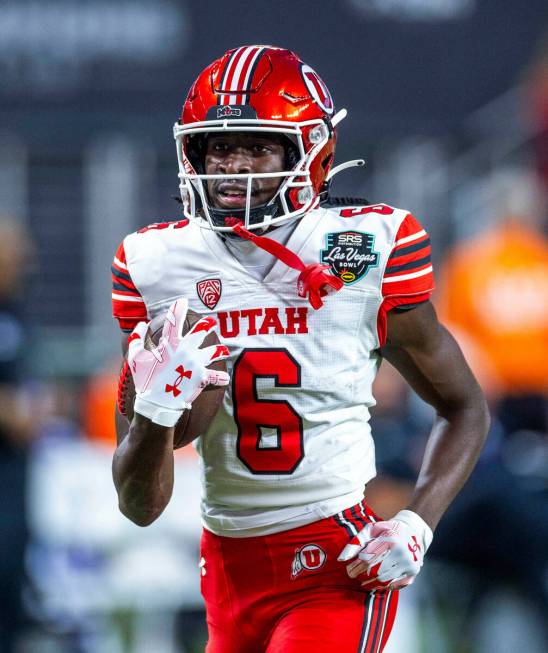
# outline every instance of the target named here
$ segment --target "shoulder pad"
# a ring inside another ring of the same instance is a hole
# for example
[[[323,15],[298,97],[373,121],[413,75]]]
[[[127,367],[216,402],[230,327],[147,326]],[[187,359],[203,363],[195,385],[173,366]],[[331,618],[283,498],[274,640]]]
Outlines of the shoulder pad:
[[[370,201],[365,198],[343,197],[330,197],[330,196],[321,202],[321,206],[327,208],[331,207],[350,206],[365,206],[370,205]]]

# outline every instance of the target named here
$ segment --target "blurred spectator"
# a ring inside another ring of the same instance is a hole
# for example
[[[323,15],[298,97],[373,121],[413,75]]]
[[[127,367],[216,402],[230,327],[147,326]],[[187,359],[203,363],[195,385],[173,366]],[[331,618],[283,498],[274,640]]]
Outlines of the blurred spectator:
[[[25,333],[21,312],[21,302],[24,291],[23,284],[30,266],[32,248],[29,238],[21,226],[6,219],[0,219],[0,495],[2,499],[2,510],[0,516],[0,653],[10,653],[15,650],[17,638],[22,626],[21,592],[24,579],[24,557],[27,538],[27,512],[25,503],[28,448],[36,429],[29,404],[25,399],[22,384],[23,378],[21,366],[25,348]]]
[[[483,373],[487,393],[493,398],[500,397],[503,403],[508,397],[520,415],[522,429],[529,421],[529,428],[544,430],[545,426],[542,408],[548,387],[547,369],[548,365],[548,242],[541,228],[544,212],[544,200],[541,189],[537,188],[531,175],[519,170],[508,170],[497,173],[493,181],[491,194],[498,199],[495,208],[499,217],[494,226],[477,237],[459,244],[447,257],[440,276],[437,306],[443,321],[463,337],[463,349],[472,351],[472,366],[476,359],[481,366],[477,371],[482,376],[482,368],[488,367],[488,377]],[[531,413],[535,401],[530,397],[536,397],[536,418]],[[520,401],[520,397],[530,398]]]
[[[485,214],[492,213],[496,218],[488,220],[489,228],[475,238],[459,243],[446,258],[439,279],[436,305],[441,318],[455,334],[475,371],[484,382],[484,388],[507,435],[524,428],[546,433],[546,403],[548,387],[548,240],[545,234],[548,192],[529,169],[516,167],[497,170],[486,186],[486,197],[490,198]]]
[[[542,640],[542,615],[548,612],[548,438],[546,432],[548,364],[548,244],[542,227],[545,214],[544,192],[532,174],[522,169],[499,169],[484,189],[489,198],[481,222],[491,226],[472,240],[460,242],[446,257],[438,279],[437,306],[441,321],[454,333],[489,399],[496,418],[478,467],[439,525],[429,555],[432,564],[446,561],[429,579],[433,596],[439,583],[444,597],[448,583],[458,596],[450,609],[462,614],[461,627],[445,634],[453,650],[500,651],[514,650],[511,643],[497,649],[474,641],[482,627],[493,641],[513,641],[510,631],[527,634],[528,651],[546,650],[537,643]],[[372,413],[381,474],[365,489],[369,501],[379,513],[405,507],[421,450],[432,418],[417,398],[407,396],[400,379],[392,368],[384,363],[376,380],[375,395],[379,403]],[[517,592],[519,607],[508,627],[491,616],[493,598],[508,596],[507,591]],[[469,574],[471,584],[462,595],[458,579]],[[451,576],[451,569],[459,569],[457,581]],[[490,212],[498,218],[491,221]]]
[[[117,360],[111,362],[94,374],[88,381],[82,404],[82,424],[85,435],[92,440],[110,447],[114,449],[116,445],[116,436],[114,420],[114,411],[117,388],[117,380],[120,364]]]
[[[536,187],[534,176],[522,170],[501,170],[494,176],[489,194],[496,199],[497,221],[488,230],[471,240],[459,243],[446,259],[438,287],[438,309],[442,318],[458,339],[471,365],[483,382],[496,419],[481,461],[438,529],[431,555],[473,567],[482,573],[483,581],[474,600],[500,583],[512,583],[520,592],[522,602],[537,606],[540,615],[548,610],[548,501],[548,439],[547,435],[548,345],[548,242],[541,229],[545,211],[543,189]],[[512,451],[512,465],[508,464],[508,451]],[[518,466],[518,456],[528,464]]]

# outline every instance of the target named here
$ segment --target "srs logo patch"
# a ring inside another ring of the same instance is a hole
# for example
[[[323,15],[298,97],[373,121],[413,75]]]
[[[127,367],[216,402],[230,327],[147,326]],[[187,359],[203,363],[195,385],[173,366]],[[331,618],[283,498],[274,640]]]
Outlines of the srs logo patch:
[[[375,235],[356,231],[347,231],[342,232],[330,233],[326,235],[326,248],[321,251],[321,262],[329,265],[332,273],[348,285],[357,282],[367,274],[368,270],[379,265],[379,253],[374,251]]]

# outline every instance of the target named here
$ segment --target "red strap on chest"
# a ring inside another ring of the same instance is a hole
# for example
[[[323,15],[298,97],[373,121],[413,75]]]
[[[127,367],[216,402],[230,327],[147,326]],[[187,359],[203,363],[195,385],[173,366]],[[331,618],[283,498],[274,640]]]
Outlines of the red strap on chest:
[[[329,287],[338,292],[344,285],[342,280],[325,272],[330,267],[319,263],[305,265],[299,256],[280,243],[270,238],[257,235],[246,229],[241,224],[237,224],[231,228],[235,233],[244,239],[252,242],[257,246],[275,257],[291,268],[300,272],[297,283],[298,295],[303,298],[307,297],[312,307],[317,311],[323,304],[322,297],[327,296]]]

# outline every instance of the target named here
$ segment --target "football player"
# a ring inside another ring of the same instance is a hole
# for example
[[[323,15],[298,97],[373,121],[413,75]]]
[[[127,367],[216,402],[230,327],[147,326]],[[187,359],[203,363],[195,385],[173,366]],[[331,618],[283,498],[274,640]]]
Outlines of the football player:
[[[173,432],[180,417],[207,383],[227,385],[222,408],[197,442],[203,475],[201,577],[209,630],[208,653],[345,653],[382,651],[392,628],[399,590],[413,582],[422,565],[436,525],[474,467],[488,429],[488,414],[482,393],[453,338],[438,321],[429,299],[434,286],[428,233],[408,211],[382,204],[329,199],[329,183],[335,172],[362,161],[333,166],[337,127],[347,112],[335,109],[329,90],[315,71],[287,49],[255,45],[232,49],[207,67],[192,85],[175,130],[184,221],[154,225],[126,237],[116,253],[113,266],[113,312],[124,332],[123,343],[136,388],[135,415],[129,427],[119,420],[119,441],[112,466],[121,511],[137,524],[148,525],[162,513],[173,491]],[[437,413],[412,498],[406,508],[387,519],[378,518],[367,504],[366,484],[375,476],[374,447],[368,424],[373,380],[383,357],[390,361]],[[153,352],[143,347],[148,321],[164,315],[164,335]],[[225,349],[199,346],[216,322]],[[181,335],[187,307],[204,316],[188,334]],[[228,374],[209,370],[210,361],[227,356]]]

